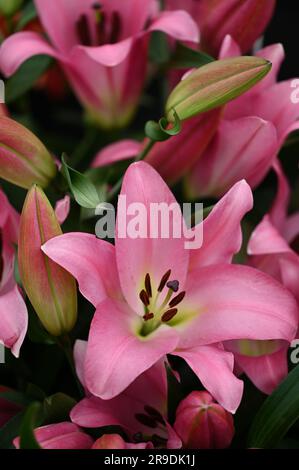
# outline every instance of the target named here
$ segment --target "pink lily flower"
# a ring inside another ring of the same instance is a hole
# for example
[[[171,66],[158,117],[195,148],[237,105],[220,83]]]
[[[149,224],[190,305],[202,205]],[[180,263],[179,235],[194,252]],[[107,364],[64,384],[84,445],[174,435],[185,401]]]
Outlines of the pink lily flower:
[[[145,161],[155,168],[159,172],[163,179],[170,184],[174,184],[184,176],[201,157],[216,133],[221,116],[221,109],[217,109],[193,118],[184,122],[182,130],[179,134],[164,142],[157,142],[153,148],[146,157]],[[95,157],[91,167],[100,167],[115,163],[119,161],[135,158],[142,150],[147,143],[147,138],[142,142],[131,140],[124,140],[109,145],[100,151]]]
[[[174,38],[183,41],[199,42],[198,28],[191,17],[184,11],[164,12],[158,13],[156,0],[125,0],[102,0],[99,5],[92,0],[75,0],[71,2],[67,0],[34,0],[41,22],[52,44],[35,32],[20,32],[8,38],[0,48],[0,67],[5,76],[11,76],[25,60],[37,54],[45,54],[55,58],[61,65],[75,93],[91,118],[105,128],[125,126],[133,115],[138,104],[146,77],[147,65],[147,55],[150,33],[156,30],[162,31]]]
[[[241,400],[243,383],[233,375],[233,355],[223,350],[221,342],[235,339],[282,340],[291,341],[296,334],[298,318],[297,304],[290,292],[269,276],[252,268],[230,264],[234,253],[239,252],[241,241],[240,220],[252,206],[252,193],[246,182],[242,181],[235,186],[218,204],[203,224],[204,242],[199,250],[186,250],[184,237],[177,238],[173,235],[173,224],[183,225],[182,216],[178,213],[170,220],[170,238],[123,238],[117,233],[114,246],[89,234],[69,233],[48,241],[42,248],[46,255],[72,273],[77,280],[82,293],[96,308],[89,335],[85,364],[85,379],[88,390],[94,395],[106,400],[114,398],[124,390],[139,376],[168,354],[181,356],[199,377],[203,385],[221,405],[229,411],[235,412]],[[175,198],[157,172],[145,162],[139,162],[131,165],[125,174],[121,194],[126,197],[127,208],[131,203],[142,203],[148,213],[152,203],[175,204]],[[117,224],[119,228],[133,219],[122,211],[120,200]],[[198,225],[194,230],[193,235],[203,228]]]
[[[166,9],[184,9],[191,14],[199,26],[201,33],[201,49],[206,50],[216,57],[218,54],[224,37],[228,34],[232,36],[240,45],[242,52],[244,53],[250,50],[256,41],[263,33],[271,19],[276,5],[276,0],[244,0],[241,2],[238,0],[166,0]]]
[[[192,197],[206,196],[211,197],[220,197],[239,180],[244,178],[253,189],[260,184],[274,163],[276,157],[288,135],[299,127],[299,105],[291,102],[292,86],[293,79],[277,83],[277,76],[284,57],[284,52],[282,44],[275,44],[259,51],[257,56],[270,60],[273,65],[272,70],[266,78],[239,98],[229,103],[224,109],[223,118],[212,141],[202,156],[194,166],[188,175],[185,187]],[[229,35],[224,40],[220,54],[222,59],[240,55],[240,48]]]
[[[52,424],[35,429],[35,437],[41,448],[54,450],[57,449],[90,449],[93,444],[93,439],[74,424],[69,422],[61,422],[63,423]],[[14,445],[18,450],[20,447],[20,439],[19,437],[13,440]]]
[[[290,189],[286,178],[282,171],[280,163],[276,161],[274,167],[278,180],[278,190],[276,199],[270,213],[266,215],[253,233],[248,246],[249,264],[267,273],[277,279],[290,290],[299,302],[299,260],[297,243],[299,232],[299,212],[288,217],[287,212],[290,195]],[[288,374],[288,343],[279,341],[268,342],[249,342],[230,345],[230,349],[234,351],[236,360],[238,365],[258,388],[266,394],[270,394]]]
[[[121,426],[132,441],[142,445],[143,440],[154,443],[159,446],[170,448],[181,448],[182,443],[167,421],[167,381],[165,363],[161,360],[142,374],[125,390],[118,396],[110,400],[104,400],[90,394],[87,388],[85,364],[87,346],[87,342],[78,340],[75,344],[74,353],[77,374],[88,395],[74,407],[70,415],[72,421],[79,426],[87,428],[96,428],[108,426]]]
[[[14,278],[14,269],[15,251],[14,247],[17,243],[18,238],[19,216],[12,206],[10,205],[8,200],[4,193],[0,189],[0,205],[1,209],[0,214],[0,340],[6,347],[11,349],[12,353],[18,358],[20,349],[26,334],[28,322],[27,310],[25,302],[18,287]]]

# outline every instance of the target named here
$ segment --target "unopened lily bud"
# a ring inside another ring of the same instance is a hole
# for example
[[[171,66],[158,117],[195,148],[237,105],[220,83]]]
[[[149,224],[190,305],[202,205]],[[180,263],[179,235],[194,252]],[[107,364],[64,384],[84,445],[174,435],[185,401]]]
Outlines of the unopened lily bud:
[[[54,160],[46,148],[36,136],[22,125],[7,117],[0,116],[0,177],[22,188],[29,189],[33,184],[37,184],[45,188],[55,176],[56,172],[56,166]]]
[[[71,331],[75,324],[77,317],[77,293],[75,280],[70,274],[51,260],[42,252],[41,247],[45,242],[54,237],[62,234],[61,230],[53,209],[44,193],[38,186],[34,185],[28,193],[23,208],[20,224],[19,247],[18,253],[20,274],[23,286],[42,324],[49,333],[55,336],[59,336]]]
[[[223,105],[236,98],[251,88],[269,73],[272,66],[270,62],[262,58],[249,56],[244,56],[225,59],[212,62],[192,72],[177,85],[168,98],[166,105],[166,114],[169,122],[174,122],[174,110],[180,119],[184,120],[217,107]]]
[[[6,16],[11,16],[13,15],[19,10],[23,3],[23,0],[0,0],[0,14],[2,14]]]
[[[216,449],[227,448],[231,443],[234,433],[234,427],[232,415],[222,407],[216,403],[208,392],[203,392],[195,391],[181,402],[177,410],[174,428],[176,432],[183,442],[183,447],[191,449]]]

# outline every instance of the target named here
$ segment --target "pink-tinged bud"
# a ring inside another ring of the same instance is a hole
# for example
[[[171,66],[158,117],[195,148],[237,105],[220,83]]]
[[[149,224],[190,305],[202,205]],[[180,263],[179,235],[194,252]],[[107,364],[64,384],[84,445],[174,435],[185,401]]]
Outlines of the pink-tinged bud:
[[[270,62],[262,58],[249,56],[243,56],[215,61],[208,64],[187,75],[175,88],[170,95],[166,104],[166,111],[167,119],[171,122],[175,120],[174,115],[174,110],[182,121],[191,117],[223,105],[236,98],[247,91],[268,74],[272,66]]]
[[[195,391],[182,401],[177,409],[176,420],[174,426],[175,431],[182,440],[184,448],[195,449],[220,449],[229,447],[234,435],[234,425],[232,415],[214,401],[209,392],[201,392]]]
[[[72,330],[77,318],[77,293],[75,280],[70,274],[51,260],[42,252],[41,247],[45,242],[54,237],[62,234],[61,230],[53,209],[44,193],[38,186],[34,185],[28,193],[23,208],[20,224],[19,247],[18,253],[20,274],[23,286],[42,324],[49,333],[55,336],[60,336]]]
[[[0,115],[0,177],[22,188],[29,189],[33,184],[37,184],[45,188],[55,176],[56,172],[56,166],[54,160],[46,148],[38,138],[33,133],[17,122],[7,117]]]
[[[99,449],[106,450],[110,449],[114,450],[135,449],[149,449],[154,446],[150,443],[142,443],[134,444],[126,443],[120,435],[116,434],[105,434],[95,442],[92,449]]]

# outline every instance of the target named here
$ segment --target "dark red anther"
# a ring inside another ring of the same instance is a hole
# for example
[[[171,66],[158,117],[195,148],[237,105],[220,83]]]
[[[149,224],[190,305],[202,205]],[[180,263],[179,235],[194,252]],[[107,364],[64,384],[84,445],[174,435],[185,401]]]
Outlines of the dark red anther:
[[[150,303],[148,295],[146,291],[144,290],[142,290],[139,295],[140,299],[145,306],[147,307]]]
[[[154,314],[152,313],[146,313],[143,317],[144,321],[148,321],[154,318]]]
[[[162,322],[168,322],[173,319],[176,315],[178,311],[178,309],[176,308],[174,308],[167,311],[163,314],[162,319],[161,317]]]
[[[114,44],[120,41],[120,39],[122,31],[122,22],[120,14],[118,12],[114,11],[112,14],[111,21],[111,28],[109,44]]]
[[[152,296],[152,289],[150,275],[147,273],[145,277],[145,289],[148,296],[150,299]]]
[[[163,417],[159,411],[152,407],[147,405],[145,405],[144,408],[145,412],[150,416],[152,417],[157,421],[163,425],[165,425],[165,422]]]
[[[173,308],[174,307],[181,303],[185,296],[186,292],[184,291],[182,292],[172,299],[169,303],[169,307]]]
[[[92,39],[90,33],[89,25],[87,16],[83,14],[80,17],[76,23],[76,29],[79,41],[81,45],[87,46],[91,46],[92,44]]]
[[[162,291],[164,288],[171,274],[171,270],[168,270],[163,276],[161,280],[158,288],[158,292],[162,292]]]
[[[135,414],[135,417],[138,422],[150,428],[154,428],[153,429],[157,427],[157,423],[155,419],[145,414]]]

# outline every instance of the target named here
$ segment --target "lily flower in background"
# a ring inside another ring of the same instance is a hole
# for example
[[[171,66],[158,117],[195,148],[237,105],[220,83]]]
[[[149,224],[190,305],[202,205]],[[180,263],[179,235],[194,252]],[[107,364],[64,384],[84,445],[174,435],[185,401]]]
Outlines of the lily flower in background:
[[[17,244],[19,227],[19,216],[12,206],[10,205],[8,200],[4,193],[0,189],[0,283],[0,340],[6,347],[11,349],[12,353],[18,358],[20,349],[26,334],[28,322],[27,309],[22,295],[14,277],[15,245]]]
[[[200,48],[217,57],[223,40],[227,34],[231,35],[239,44],[243,53],[248,52],[253,46],[255,42],[264,32],[272,17],[276,4],[276,0],[174,0],[166,0],[166,8],[171,10],[174,9],[184,9],[191,14],[199,26],[201,33],[201,39]]]
[[[184,10],[158,13],[156,0],[125,0],[104,0],[97,4],[94,0],[75,0],[71,2],[64,0],[34,0],[40,20],[52,44],[35,32],[20,32],[8,38],[2,45],[0,51],[0,68],[6,77],[12,75],[24,61],[35,55],[44,54],[55,58],[61,65],[78,98],[85,108],[90,119],[107,128],[125,126],[131,119],[139,102],[146,78],[148,45],[151,32],[157,30],[162,31],[172,37],[181,41],[199,42],[198,28],[190,16]]]
[[[288,205],[290,197],[290,189],[286,178],[277,160],[274,166],[278,180],[278,190],[274,205],[254,231],[248,244],[249,264],[269,274],[286,286],[293,294],[299,303],[299,262],[298,247],[299,225],[299,212],[288,216]],[[269,342],[253,342],[249,341],[230,344],[229,349],[234,351],[237,364],[248,376],[257,387],[265,393],[270,394],[288,374],[288,343],[275,341]]]
[[[204,242],[199,250],[186,250],[184,237],[176,238],[173,224],[184,225],[181,214],[176,212],[170,222],[170,236],[134,238],[116,235],[115,246],[84,233],[70,233],[49,240],[42,248],[45,254],[72,274],[78,281],[81,292],[97,309],[91,324],[85,362],[85,380],[88,390],[94,395],[106,400],[114,398],[126,389],[134,380],[168,354],[181,356],[198,376],[204,386],[224,408],[235,413],[242,397],[243,385],[233,374],[233,355],[223,349],[221,342],[236,339],[279,340],[292,341],[297,331],[298,315],[297,304],[290,292],[268,275],[249,267],[230,264],[234,253],[239,251],[242,240],[240,222],[244,215],[252,206],[252,193],[245,181],[239,183],[222,199],[203,223]],[[169,205],[175,203],[175,198],[157,172],[144,162],[132,164],[125,174],[121,194],[126,197],[126,204],[141,203],[147,209],[141,223],[147,225],[147,217],[152,203]],[[123,211],[120,202],[117,223],[118,230],[123,225],[135,221]],[[197,226],[192,233],[202,233],[202,226]]]
[[[183,129],[178,135],[167,141],[157,143],[147,155],[145,160],[149,163],[170,183],[175,183],[200,159],[215,133],[221,117],[221,106],[241,95],[265,77],[271,69],[271,63],[263,59],[250,57],[239,57],[230,59],[215,61],[197,69],[183,78],[170,94],[165,107],[165,112],[170,123],[174,117],[174,111],[182,122]],[[93,166],[100,166],[133,156],[131,152],[141,151],[143,146],[147,144],[147,140],[135,148],[133,141],[122,141],[102,150],[96,157]]]
[[[73,348],[77,374],[86,391],[86,397],[73,408],[70,415],[72,421],[83,428],[96,428],[108,426],[121,426],[133,444],[125,444],[130,445],[137,444],[141,445],[152,444],[169,448],[180,448],[182,443],[167,421],[167,381],[165,364],[163,360],[159,361],[152,367],[139,376],[131,385],[118,396],[110,400],[104,400],[92,395],[88,390],[85,377],[86,371],[86,356],[87,342],[78,340]],[[96,445],[103,445],[102,441]]]
[[[176,413],[176,420],[174,426],[175,430],[182,440],[184,448],[195,449],[220,449],[229,447],[232,441],[234,434],[234,424],[232,415],[215,402],[209,393],[200,391],[194,391],[180,403]]]
[[[42,324],[49,333],[55,336],[60,336],[71,331],[77,321],[77,293],[75,281],[70,274],[49,259],[41,250],[41,245],[54,236],[62,234],[61,229],[51,205],[43,191],[34,185],[27,195],[21,217],[18,249],[19,269],[23,286]]]
[[[292,80],[277,82],[277,76],[284,57],[284,52],[282,44],[275,44],[259,51],[256,55],[271,61],[273,65],[272,70],[260,83],[237,99],[227,104],[223,113],[223,118],[213,139],[202,156],[194,166],[187,177],[185,187],[190,197],[220,197],[239,180],[243,178],[248,182],[253,189],[261,183],[273,165],[276,157],[288,135],[299,128],[299,104],[291,101],[292,90]],[[228,35],[224,41],[221,52],[221,57],[231,57],[240,55],[240,48]]]

